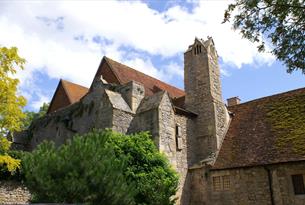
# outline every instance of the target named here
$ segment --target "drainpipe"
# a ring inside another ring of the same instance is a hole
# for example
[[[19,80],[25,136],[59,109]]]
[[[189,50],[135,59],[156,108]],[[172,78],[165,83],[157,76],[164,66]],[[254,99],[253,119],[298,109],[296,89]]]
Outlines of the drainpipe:
[[[267,171],[268,179],[269,188],[271,203],[271,205],[275,205],[274,198],[273,185],[272,187],[273,180],[271,170],[267,167],[264,166],[265,170]]]

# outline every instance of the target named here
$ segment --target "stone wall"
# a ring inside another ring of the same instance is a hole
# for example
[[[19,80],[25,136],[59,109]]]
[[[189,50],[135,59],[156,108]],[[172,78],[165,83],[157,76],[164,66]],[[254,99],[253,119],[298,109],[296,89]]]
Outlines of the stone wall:
[[[192,183],[191,184],[192,195],[188,204],[193,205],[201,204],[224,205],[258,205],[256,204],[265,205],[305,205],[305,194],[301,195],[295,195],[291,175],[298,174],[302,174],[305,180],[305,162],[299,162],[297,163],[289,163],[256,167],[230,169],[224,170],[209,170],[205,168],[190,170]],[[216,188],[215,180],[220,180],[220,187]],[[229,185],[224,181],[229,179]]]
[[[118,132],[126,134],[130,125],[131,122],[133,118],[133,116],[132,114],[121,110],[115,109],[113,109],[113,117],[112,124],[113,122],[112,129]]]
[[[112,105],[107,94],[102,88],[93,92],[86,96],[78,102],[50,114],[44,117],[33,123],[28,132],[30,140],[29,150],[33,149],[44,140],[50,140],[54,141],[56,145],[63,144],[66,140],[70,138],[76,134],[83,134],[88,132],[95,128],[99,129],[112,128],[113,124],[113,116],[114,110]]]
[[[278,166],[274,166],[270,167],[270,169],[272,176],[272,183],[274,196],[274,200],[276,205],[304,205],[305,203],[305,194],[301,195],[295,195],[294,191],[293,186],[291,175],[300,174],[302,174],[304,183],[305,185],[305,161],[303,162],[295,163],[291,163]]]
[[[185,105],[186,109],[198,114],[198,117],[193,122],[194,124],[189,129],[195,128],[189,139],[191,152],[190,160],[191,164],[196,165],[200,164],[200,161],[208,159],[213,160],[219,149],[225,134],[229,120],[228,112],[222,100],[220,76],[220,69],[218,63],[218,56],[214,46],[213,40],[210,38],[206,41],[196,38],[194,44],[190,46],[188,50],[184,53],[184,80],[186,96],[185,97]]]
[[[176,149],[175,128],[175,116],[174,112],[169,96],[165,93],[163,97],[159,106],[159,120],[158,118],[159,126],[159,151],[165,153],[165,154],[174,168],[176,168],[177,164],[176,157],[176,153],[177,147]]]
[[[29,191],[28,191],[26,187],[19,182],[13,181],[0,181],[0,204],[25,204],[29,201],[31,196]]]
[[[188,147],[187,142],[187,124],[188,118],[185,116],[176,114],[175,117],[175,121],[176,125],[180,127],[181,132],[179,138],[180,136],[181,140],[176,141],[176,149],[177,147],[176,156],[176,169],[179,175],[179,188],[176,195],[179,197],[178,202],[177,200],[177,205],[182,204],[186,204],[185,202],[187,201],[189,192],[188,185],[187,177],[188,165],[188,155],[187,151]],[[178,143],[182,143],[179,146]]]

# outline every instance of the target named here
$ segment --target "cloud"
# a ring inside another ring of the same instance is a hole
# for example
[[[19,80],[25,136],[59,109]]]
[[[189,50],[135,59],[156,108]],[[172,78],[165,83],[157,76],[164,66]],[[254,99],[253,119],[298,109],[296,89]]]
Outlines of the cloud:
[[[270,64],[275,60],[271,54],[261,54],[256,51],[256,47],[246,39],[241,39],[240,35],[232,30],[230,24],[221,24],[224,11],[227,5],[224,1],[200,1],[193,4],[192,9],[188,9],[182,5],[168,5],[166,10],[160,12],[149,7],[144,1],[63,1],[45,2],[41,1],[29,2],[0,2],[0,45],[11,46],[17,46],[20,51],[20,55],[27,59],[26,69],[21,76],[22,86],[26,86],[33,73],[38,72],[46,73],[50,78],[64,78],[88,87],[103,55],[106,55],[114,59],[130,65],[148,74],[166,81],[175,76],[181,78],[183,77],[182,65],[178,65],[174,60],[177,56],[182,56],[188,45],[192,44],[195,36],[200,38],[213,37],[219,55],[224,63],[240,68],[245,64]],[[151,59],[152,56],[158,56],[163,59],[168,59],[164,65],[154,65]],[[132,52],[123,48],[132,48]]]
[[[44,95],[40,95],[37,97],[40,97],[36,100],[35,100],[31,103],[31,107],[37,111],[43,104],[44,103],[50,102],[49,101],[49,97]]]

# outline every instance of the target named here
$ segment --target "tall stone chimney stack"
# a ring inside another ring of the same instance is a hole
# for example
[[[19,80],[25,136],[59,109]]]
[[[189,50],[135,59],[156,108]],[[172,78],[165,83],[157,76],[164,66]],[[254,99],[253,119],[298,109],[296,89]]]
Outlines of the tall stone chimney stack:
[[[214,159],[220,147],[228,125],[229,119],[229,115],[225,105],[223,102],[222,97],[220,77],[220,69],[218,63],[218,57],[213,40],[210,36],[206,41],[196,38],[192,46],[191,44],[184,55],[184,80],[186,96],[185,103],[187,109],[198,114],[197,118],[189,123],[188,129],[192,131],[191,138],[189,139],[191,152],[191,163],[196,164],[200,162]]]

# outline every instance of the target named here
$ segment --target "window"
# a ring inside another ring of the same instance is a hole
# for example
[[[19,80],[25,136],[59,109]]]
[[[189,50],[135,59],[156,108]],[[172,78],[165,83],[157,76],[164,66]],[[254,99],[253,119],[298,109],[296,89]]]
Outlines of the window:
[[[305,190],[304,183],[303,175],[302,174],[298,174],[296,175],[292,175],[292,181],[295,195],[298,195],[305,194]]]
[[[177,124],[176,125],[176,134],[175,132],[176,140],[176,144],[177,150],[182,150],[183,146],[182,135],[181,131],[181,127]]]
[[[225,190],[229,190],[230,188],[230,179],[229,175],[224,175],[226,176],[222,176],[223,185],[223,189]]]
[[[224,175],[222,176],[217,176],[213,177],[213,190],[216,191],[229,190],[230,188],[230,176],[228,175]]]
[[[194,54],[197,55],[201,53],[201,46],[200,45],[196,45],[193,50],[194,50]]]
[[[222,190],[221,181],[221,177],[219,176],[215,176],[217,177],[213,177],[213,189],[214,191],[218,191]]]

